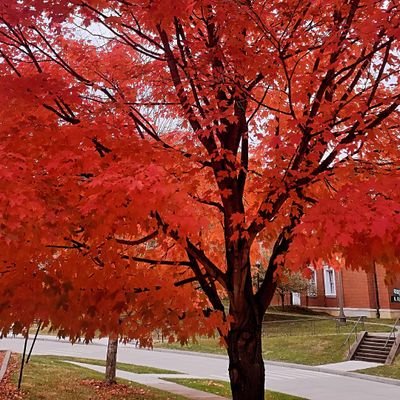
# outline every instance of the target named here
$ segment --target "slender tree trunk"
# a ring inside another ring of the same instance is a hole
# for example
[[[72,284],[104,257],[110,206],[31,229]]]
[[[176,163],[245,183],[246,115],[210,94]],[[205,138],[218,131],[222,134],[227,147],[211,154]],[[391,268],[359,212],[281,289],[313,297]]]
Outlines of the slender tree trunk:
[[[264,364],[262,356],[262,346],[261,335],[262,333],[261,324],[252,326],[250,325],[245,328],[234,328],[229,331],[228,339],[229,371],[232,395],[232,400],[264,400],[264,391],[265,373]]]
[[[229,365],[229,371],[232,395],[232,400],[264,400],[264,393],[265,373],[264,364],[262,356],[262,325],[264,310],[257,301],[253,293],[252,281],[250,271],[250,262],[249,258],[244,266],[248,268],[242,268],[236,265],[233,269],[234,273],[232,277],[232,289],[229,293],[230,306],[229,311],[229,315],[232,321],[226,338],[228,347]]]
[[[109,338],[108,342],[107,353],[106,367],[105,380],[107,384],[112,384],[116,383],[116,369],[117,355],[118,343],[118,339]]]

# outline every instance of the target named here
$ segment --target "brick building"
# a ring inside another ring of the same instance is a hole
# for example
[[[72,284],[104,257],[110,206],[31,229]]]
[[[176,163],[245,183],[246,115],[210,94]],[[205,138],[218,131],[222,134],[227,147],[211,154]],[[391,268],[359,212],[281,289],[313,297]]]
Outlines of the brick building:
[[[314,270],[310,283],[310,289],[305,293],[291,293],[286,299],[286,304],[298,305],[319,311],[323,311],[333,315],[339,315],[340,301],[342,300],[344,312],[346,316],[359,316],[364,315],[370,317],[376,317],[378,312],[381,318],[387,318],[400,317],[400,276],[396,276],[395,280],[390,283],[385,283],[385,272],[382,266],[377,265],[374,271],[369,272],[361,271],[354,271],[345,269],[338,271],[328,267],[322,269]],[[274,297],[273,305],[279,305],[281,300],[278,295]]]

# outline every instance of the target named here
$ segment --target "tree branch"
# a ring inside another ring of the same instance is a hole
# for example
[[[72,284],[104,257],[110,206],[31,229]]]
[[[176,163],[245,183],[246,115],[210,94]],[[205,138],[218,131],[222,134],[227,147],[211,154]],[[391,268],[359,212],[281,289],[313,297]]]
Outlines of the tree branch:
[[[160,231],[156,230],[151,233],[141,238],[136,240],[132,240],[115,237],[116,242],[120,244],[132,246],[138,245],[146,242],[150,240],[155,238],[158,234],[159,232]]]
[[[164,260],[158,260],[139,257],[122,254],[121,257],[122,259],[131,260],[138,262],[141,262],[153,265],[162,265],[179,266],[183,266],[190,267],[191,266],[190,262],[186,261],[182,261]]]

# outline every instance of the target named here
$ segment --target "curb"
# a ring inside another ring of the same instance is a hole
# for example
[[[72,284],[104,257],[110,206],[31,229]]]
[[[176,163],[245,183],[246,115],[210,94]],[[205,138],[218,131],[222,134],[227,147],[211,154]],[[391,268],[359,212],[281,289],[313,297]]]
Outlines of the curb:
[[[211,353],[199,352],[187,350],[167,349],[154,347],[151,351],[157,352],[174,353],[188,355],[192,356],[195,355],[200,357],[211,358],[224,359],[228,360],[228,358],[226,355]],[[137,349],[140,350],[147,350],[145,349]]]
[[[400,386],[400,380],[396,379],[381,377],[373,375],[369,375],[350,371],[339,371],[322,367],[324,366],[311,366],[300,364],[289,363],[272,361],[265,361],[265,365],[266,364],[296,369],[300,369],[336,375],[373,381],[393,385]]]
[[[59,338],[55,336],[38,336],[36,340],[38,343],[38,341],[42,342],[46,342],[50,341],[51,342],[55,342],[68,343],[72,345],[85,345],[88,343],[86,343],[82,341],[77,341],[73,343],[69,340],[64,338]],[[107,347],[107,343],[102,343],[90,342],[87,344],[96,346]],[[26,339],[22,336],[18,335],[14,335],[13,337],[12,335],[12,339],[17,339],[22,340]],[[128,347],[133,347],[135,346],[131,345],[127,344]],[[29,340],[33,339],[30,336]],[[5,338],[9,338],[8,336]]]
[[[263,364],[268,365],[290,368],[306,370],[348,377],[355,378],[393,385],[400,386],[400,380],[396,379],[388,378],[348,371],[339,371],[322,367],[324,366],[311,366],[307,365],[283,362],[265,360]],[[211,358],[228,359],[227,356],[208,353],[199,353],[192,351],[185,351],[165,349],[156,349],[152,351],[154,351],[175,353],[200,356],[202,357]],[[267,380],[269,375],[266,375]]]
[[[391,378],[386,378],[378,376],[364,374],[360,373],[352,372],[344,372],[343,375],[349,377],[373,381],[380,383],[389,384],[393,385],[400,386],[400,380]]]
[[[6,351],[6,353],[4,357],[3,362],[0,369],[0,382],[1,382],[7,370],[8,365],[10,360],[11,355],[11,351]]]

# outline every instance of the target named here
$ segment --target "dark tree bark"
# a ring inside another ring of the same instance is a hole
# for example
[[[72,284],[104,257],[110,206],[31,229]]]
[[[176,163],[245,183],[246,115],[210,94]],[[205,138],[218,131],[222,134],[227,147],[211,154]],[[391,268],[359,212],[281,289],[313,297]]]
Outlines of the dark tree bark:
[[[232,395],[232,400],[264,400],[264,395],[265,370],[262,355],[262,347],[261,334],[262,336],[261,324],[257,324],[249,323],[247,326],[234,328],[229,331],[228,338],[229,371]]]
[[[274,274],[278,266],[277,260],[279,256],[286,253],[291,239],[289,235],[293,226],[289,226],[280,235],[274,246],[263,282],[260,288],[254,294],[251,273],[251,264],[248,243],[242,241],[237,249],[231,247],[227,247],[228,269],[226,277],[230,304],[229,315],[231,322],[226,340],[228,348],[230,381],[231,381],[232,400],[264,400],[265,370],[262,355],[262,323],[265,312],[273,298],[277,285]],[[239,256],[244,253],[248,256],[244,259]]]
[[[117,355],[118,343],[118,339],[109,338],[108,342],[107,353],[106,368],[105,379],[106,383],[111,385],[112,384],[116,383],[116,369]]]
[[[265,309],[259,305],[255,296],[254,296],[250,271],[250,261],[249,257],[243,268],[232,267],[233,271],[242,271],[241,278],[237,276],[231,278],[232,288],[237,289],[229,292],[230,298],[230,305],[229,314],[232,321],[226,340],[227,341],[229,361],[229,371],[232,395],[233,400],[260,400],[264,399],[264,391],[265,373],[264,364],[262,356],[262,322]],[[242,286],[243,293],[239,297],[237,288]]]

